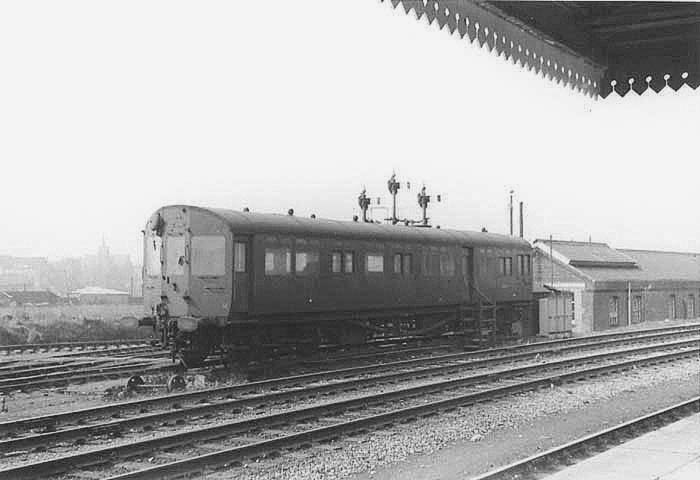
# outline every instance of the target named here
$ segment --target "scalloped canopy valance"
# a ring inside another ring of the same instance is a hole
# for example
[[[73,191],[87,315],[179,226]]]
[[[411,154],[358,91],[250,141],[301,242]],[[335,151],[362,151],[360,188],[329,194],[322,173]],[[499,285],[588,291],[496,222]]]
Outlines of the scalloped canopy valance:
[[[437,21],[441,28],[446,27],[515,62],[589,95],[607,97],[613,90],[624,97],[631,89],[640,94],[649,88],[657,92],[668,86],[677,91],[684,84],[696,89],[700,83],[700,2],[613,2],[418,0],[390,0],[394,7],[401,5],[407,13],[413,10],[420,19],[425,15],[430,22]]]

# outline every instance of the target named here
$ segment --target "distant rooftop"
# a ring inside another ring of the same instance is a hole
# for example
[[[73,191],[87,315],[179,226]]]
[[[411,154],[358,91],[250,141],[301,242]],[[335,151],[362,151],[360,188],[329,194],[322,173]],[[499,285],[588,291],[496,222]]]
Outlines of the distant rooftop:
[[[17,291],[4,291],[5,296],[11,298],[11,300],[19,304],[38,304],[55,303],[59,297],[51,291],[45,290],[19,290]]]
[[[563,262],[575,267],[599,267],[622,268],[635,268],[637,264],[636,260],[619,250],[614,249],[605,243],[583,242],[571,241],[536,239],[535,246],[548,253],[550,244],[552,245],[552,250],[557,253],[558,259]]]
[[[77,295],[129,295],[128,292],[111,289],[99,287],[86,287],[74,291],[72,294]]]
[[[686,281],[700,281],[700,253],[686,252],[673,252],[649,250],[623,249],[615,249],[604,243],[581,242],[553,240],[551,249],[554,258],[569,265],[588,277],[596,281],[658,281],[663,280]],[[547,255],[550,251],[550,240],[537,239],[534,246]]]

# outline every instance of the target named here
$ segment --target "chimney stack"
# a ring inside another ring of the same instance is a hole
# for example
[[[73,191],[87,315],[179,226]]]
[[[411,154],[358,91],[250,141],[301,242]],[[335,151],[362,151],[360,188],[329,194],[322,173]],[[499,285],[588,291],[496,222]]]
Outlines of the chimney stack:
[[[522,200],[519,204],[519,208],[520,220],[519,228],[520,238],[524,238],[524,212],[523,203]]]
[[[511,237],[514,233],[513,216],[513,196],[514,190],[510,190],[509,212],[509,217],[510,223],[509,221],[510,230],[509,230]]]

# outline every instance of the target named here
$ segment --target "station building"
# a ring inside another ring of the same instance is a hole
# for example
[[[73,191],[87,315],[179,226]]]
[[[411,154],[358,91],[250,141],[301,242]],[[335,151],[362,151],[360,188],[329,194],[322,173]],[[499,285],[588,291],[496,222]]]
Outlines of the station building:
[[[533,278],[536,291],[545,292],[540,301],[540,333],[554,330],[569,331],[575,334],[583,334],[650,321],[686,319],[696,319],[700,293],[700,254],[694,253],[623,249],[615,249],[604,243],[582,242],[538,239],[534,243]],[[555,329],[547,323],[552,324],[559,325]]]

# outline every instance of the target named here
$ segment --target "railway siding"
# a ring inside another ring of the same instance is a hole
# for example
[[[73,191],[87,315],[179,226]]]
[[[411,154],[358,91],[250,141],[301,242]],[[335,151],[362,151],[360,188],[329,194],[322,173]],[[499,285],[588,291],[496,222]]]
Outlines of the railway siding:
[[[443,375],[521,361],[543,358],[547,350],[537,350],[524,353],[483,358],[477,352],[433,357],[369,366],[344,369],[269,380],[240,385],[228,386],[118,403],[69,412],[0,423],[0,436],[15,435],[36,425],[49,425],[54,429],[71,422],[86,421],[118,415],[141,413],[155,408],[183,410],[183,405],[204,401],[209,402],[217,398],[224,399],[254,395],[260,396],[258,402],[281,402],[331,393],[335,391],[346,391],[411,379],[428,378],[435,375]],[[642,343],[652,340],[672,340],[678,336],[683,339],[689,331],[667,333],[663,336],[639,336],[634,339]],[[585,348],[611,347],[621,344],[606,341]],[[636,351],[643,352],[665,347],[653,345]],[[693,341],[682,340],[675,345],[693,345]],[[570,352],[576,352],[584,347],[580,345],[573,345]],[[553,354],[560,355],[566,353],[568,349],[560,348]],[[392,372],[388,374],[365,378],[369,374],[379,374],[383,372]],[[283,389],[291,389],[291,391],[275,393]],[[617,354],[627,355],[629,350]],[[603,352],[600,357],[611,354]],[[668,348],[673,348],[673,341]],[[211,409],[217,408],[210,404]]]
[[[317,417],[378,404],[395,404],[395,400],[403,398],[419,398],[429,392],[446,394],[447,388],[443,383],[438,389],[434,383],[418,387],[388,392],[373,396],[371,401],[366,397],[320,405],[255,419],[229,423],[214,427],[160,437],[143,442],[136,442],[109,449],[110,455],[129,456],[134,452],[139,452],[149,448],[166,448],[187,443],[229,435],[238,431],[246,431],[263,427],[264,422],[282,425],[304,420],[311,421]],[[430,412],[421,409],[428,405],[434,409],[441,409],[462,404],[478,401],[559,383],[612,372],[645,364],[668,361],[691,355],[697,355],[698,350],[696,341],[694,347],[671,353],[643,357],[590,368],[583,368],[572,372],[569,367],[562,367],[567,362],[559,362],[562,366],[561,371],[553,375],[520,381],[512,380],[510,384],[454,396],[427,404],[422,402],[417,406],[371,417],[379,422],[393,418],[402,418],[411,411],[413,415],[434,414],[436,410]],[[61,462],[67,460],[59,458],[44,463],[42,467],[26,466],[0,472],[3,475],[32,475],[42,473],[41,468],[57,471],[63,468]],[[349,423],[335,430],[325,427],[310,430],[310,433],[287,439],[293,443],[307,438],[316,438],[332,432],[339,434],[345,429],[365,424],[361,423]],[[104,459],[108,452],[98,450],[80,454],[68,462],[72,465],[88,465],[100,458]],[[249,451],[251,447],[247,446],[242,450],[237,450],[237,455]],[[639,351],[648,351],[649,347],[642,347]],[[450,387],[460,386],[454,382]]]

